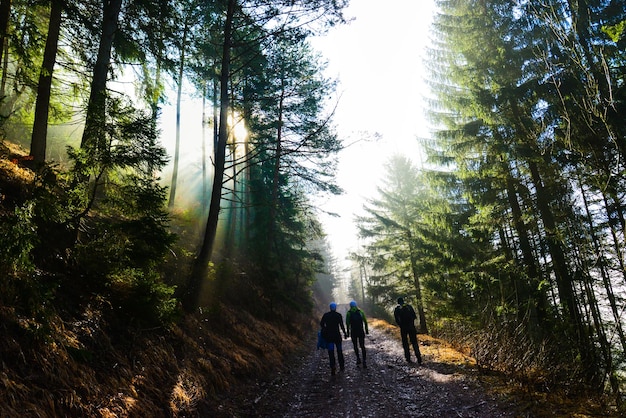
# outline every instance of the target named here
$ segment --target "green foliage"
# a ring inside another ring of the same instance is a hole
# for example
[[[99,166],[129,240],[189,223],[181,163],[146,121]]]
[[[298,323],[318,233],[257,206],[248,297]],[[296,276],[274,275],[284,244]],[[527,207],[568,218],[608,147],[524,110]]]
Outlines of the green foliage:
[[[419,174],[408,158],[401,156],[393,156],[386,165],[387,173],[382,186],[378,188],[378,196],[369,200],[365,208],[367,214],[356,219],[360,236],[365,239],[365,260],[372,270],[368,292],[378,300],[394,301],[399,295],[415,295],[421,293],[421,282],[434,271],[429,261],[433,250],[429,242],[425,222],[427,216],[425,208],[431,202],[428,191]]]
[[[33,219],[34,215],[34,202],[30,201],[20,207],[16,207],[12,216],[3,216],[0,220],[0,275],[6,278],[7,275],[14,274],[19,271],[31,271],[34,267],[31,252],[37,243],[37,228]]]
[[[447,214],[436,223],[440,230],[431,261],[445,271],[440,277],[427,277],[424,283],[439,315],[471,323],[478,334],[484,326],[477,353],[485,364],[496,357],[506,363],[492,366],[529,371],[541,368],[564,371],[573,366],[572,376],[602,390],[598,370],[605,376],[617,398],[622,396],[613,372],[626,345],[621,319],[624,303],[616,298],[613,289],[623,283],[622,258],[624,242],[621,232],[624,221],[623,183],[613,173],[622,171],[625,149],[619,141],[624,131],[622,102],[612,98],[623,95],[623,36],[624,8],[616,4],[596,1],[578,3],[550,0],[538,8],[533,2],[467,1],[439,2],[441,9],[433,25],[441,42],[432,54],[433,93],[438,97],[431,116],[439,127],[429,148],[430,162],[444,165],[451,175],[428,178],[449,204]],[[606,339],[616,331],[620,341]],[[558,372],[552,383],[568,374]],[[537,354],[535,364],[528,353]]]
[[[166,285],[158,272],[175,238],[169,230],[169,217],[165,209],[166,189],[159,185],[154,174],[166,161],[164,149],[157,144],[154,119],[120,100],[110,100],[108,108],[109,121],[104,128],[105,137],[94,144],[69,153],[75,160],[74,179],[92,179],[92,181],[74,182],[70,200],[78,218],[81,222],[80,242],[75,249],[75,255],[82,271],[97,289],[110,291],[111,303],[120,306],[141,321],[156,321],[170,318],[174,308],[173,287]]]
[[[626,29],[626,21],[622,21],[615,25],[608,25],[602,26],[601,31],[607,34],[612,41],[617,43],[621,40]]]
[[[124,315],[144,324],[157,324],[170,322],[178,313],[177,308],[178,303],[174,296],[174,288],[163,283],[159,274],[153,270],[139,269],[127,267],[117,271],[112,271],[106,278],[107,287],[109,292],[110,303],[115,307],[121,309]]]
[[[0,217],[0,304],[5,306],[16,307],[16,311],[27,318],[20,325],[28,336],[34,340],[42,341],[48,338],[50,331],[48,320],[52,309],[51,305],[58,285],[57,280],[52,277],[44,275],[39,270],[33,255],[34,250],[40,245],[40,231],[36,217],[37,206],[42,206],[34,200],[29,200],[14,209],[14,213]]]
[[[176,237],[169,231],[169,217],[164,207],[165,191],[154,175],[166,161],[164,150],[157,144],[154,122],[142,112],[118,100],[110,100],[109,105],[109,121],[101,131],[106,135],[98,140],[97,147],[80,149],[70,153],[75,163],[75,171],[68,173],[60,172],[50,166],[43,166],[37,171],[34,182],[25,193],[30,199],[16,208],[14,214],[1,223],[0,257],[3,274],[7,277],[3,285],[5,296],[34,314],[42,306],[54,299],[60,285],[67,286],[70,280],[51,279],[53,272],[65,277],[82,275],[82,280],[67,293],[85,292],[105,295],[111,305],[125,310],[119,314],[130,316],[143,323],[156,323],[169,320],[175,311],[174,287],[166,284],[160,273],[165,257]],[[28,274],[32,271],[45,274]]]

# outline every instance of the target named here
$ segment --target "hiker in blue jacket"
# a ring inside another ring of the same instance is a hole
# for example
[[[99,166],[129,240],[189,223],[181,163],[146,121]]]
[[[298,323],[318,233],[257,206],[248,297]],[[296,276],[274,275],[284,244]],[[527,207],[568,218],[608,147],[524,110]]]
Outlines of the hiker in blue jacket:
[[[357,365],[361,364],[361,359],[359,353],[359,345],[360,347],[363,361],[362,362],[364,368],[367,367],[366,359],[365,338],[365,334],[369,334],[368,326],[365,314],[357,305],[356,301],[350,301],[350,309],[346,315],[347,334],[351,337],[357,360],[356,363]]]
[[[414,321],[416,318],[416,314],[412,306],[404,301],[402,297],[398,298],[398,306],[395,308],[394,313],[395,320],[400,328],[402,343],[407,363],[412,363],[410,355],[409,344],[409,339],[412,345],[418,363],[422,364],[422,359],[417,340],[417,331],[415,327]]]
[[[342,336],[340,332],[340,327],[346,339],[347,336],[343,322],[343,317],[340,313],[336,311],[337,305],[334,301],[329,305],[331,310],[323,315],[320,322],[321,328],[321,335],[327,343],[329,357],[331,370],[331,375],[335,375],[336,371],[335,348],[336,346],[340,371],[344,371],[344,358],[342,350]]]

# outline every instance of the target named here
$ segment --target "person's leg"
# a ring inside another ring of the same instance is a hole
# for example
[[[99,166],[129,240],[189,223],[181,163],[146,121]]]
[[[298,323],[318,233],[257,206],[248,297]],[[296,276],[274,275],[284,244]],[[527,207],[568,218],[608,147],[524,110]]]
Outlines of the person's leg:
[[[331,374],[334,375],[336,370],[335,349],[335,344],[333,343],[328,343],[328,351],[330,366],[331,370]]]
[[[357,365],[361,363],[358,346],[358,339],[353,332],[351,337],[352,341],[353,347],[356,357],[356,363]]]
[[[363,361],[363,367],[366,368],[366,358],[365,341],[365,337],[366,336],[363,335],[359,336],[359,344],[361,348],[361,350]]]
[[[416,330],[412,330],[410,334],[411,343],[413,347],[418,363],[421,364],[422,360],[417,339],[417,334]]]
[[[406,362],[410,362],[410,354],[409,349],[408,334],[407,330],[401,329],[401,335],[402,343],[405,355]]]
[[[342,342],[340,341],[339,340],[336,344],[337,348],[337,352],[340,369],[342,372],[344,369],[345,365],[344,361],[344,357],[342,349]]]

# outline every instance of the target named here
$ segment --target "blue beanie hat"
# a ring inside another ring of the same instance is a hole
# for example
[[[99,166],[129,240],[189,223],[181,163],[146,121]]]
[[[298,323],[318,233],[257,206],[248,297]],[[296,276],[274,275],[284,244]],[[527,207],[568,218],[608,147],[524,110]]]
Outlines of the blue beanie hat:
[[[331,302],[330,305],[330,309],[333,311],[335,311],[337,307],[337,304],[335,302]]]
[[[353,308],[357,306],[356,300],[355,302],[354,300],[350,302],[350,307],[354,307]]]

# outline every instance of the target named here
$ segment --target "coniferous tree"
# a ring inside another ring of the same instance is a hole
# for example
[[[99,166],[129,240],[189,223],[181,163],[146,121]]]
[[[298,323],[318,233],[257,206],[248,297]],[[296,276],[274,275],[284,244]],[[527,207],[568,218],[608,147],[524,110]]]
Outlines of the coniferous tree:
[[[246,46],[247,33],[260,33],[262,37],[254,39],[269,44],[272,40],[298,33],[303,33],[302,20],[303,16],[309,16],[312,22],[319,21],[328,25],[340,20],[344,2],[321,0],[302,2],[266,2],[262,1],[254,2],[254,8],[246,8],[247,3],[233,0],[229,0],[225,6],[226,11],[223,23],[223,38],[220,69],[219,122],[218,136],[214,153],[215,160],[213,185],[206,225],[201,247],[194,262],[187,293],[187,309],[196,309],[200,285],[206,276],[208,267],[214,248],[222,199],[226,161],[227,144],[230,137],[228,121],[232,104],[230,94],[232,77],[231,70],[231,58],[235,47]],[[248,40],[248,48],[252,47]],[[242,41],[242,45],[235,42]]]
[[[531,2],[510,3],[498,1],[486,2],[440,2],[442,12],[435,23],[443,41],[439,44],[436,92],[443,112],[434,111],[442,128],[436,133],[436,159],[452,166],[476,211],[464,228],[469,232],[490,216],[493,228],[484,223],[487,241],[506,255],[497,274],[504,303],[526,327],[528,336],[539,344],[553,332],[571,343],[567,359],[581,358],[586,380],[595,384],[601,380],[598,365],[611,377],[615,364],[606,339],[605,324],[597,293],[602,287],[609,296],[613,278],[599,282],[593,278],[603,275],[596,260],[602,255],[587,250],[601,247],[598,235],[590,242],[580,234],[594,224],[576,188],[585,185],[609,193],[608,205],[600,204],[593,208],[609,207],[616,226],[623,218],[620,199],[611,193],[611,162],[622,152],[618,143],[619,123],[609,117],[620,105],[612,100],[622,89],[612,76],[623,61],[619,47],[615,48],[602,33],[589,29],[610,22],[613,26],[623,19],[623,11],[608,3],[554,1],[547,7],[538,7]],[[504,311],[498,310],[495,317],[504,326]],[[500,274],[508,271],[522,273],[516,276]],[[598,211],[599,219],[612,219]],[[619,252],[620,243],[609,250]],[[538,326],[549,332],[537,332]]]
[[[372,241],[365,246],[374,270],[387,277],[387,283],[396,285],[395,294],[411,293],[415,295],[421,332],[428,333],[422,293],[421,275],[425,273],[424,267],[426,263],[421,258],[426,254],[419,224],[423,219],[420,202],[425,196],[416,170],[406,157],[394,156],[386,166],[387,172],[383,186],[378,188],[379,198],[370,200],[365,208],[367,215],[358,218],[359,232],[361,237]]]
[[[56,59],[59,38],[61,27],[61,23],[63,8],[62,0],[52,0],[51,2],[49,23],[45,49],[37,89],[37,95],[30,151],[30,155],[33,157],[35,162],[40,164],[44,162],[46,157],[46,145],[50,99],[53,72]]]

